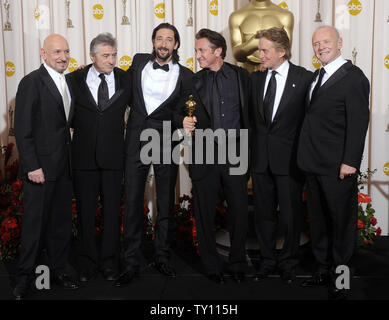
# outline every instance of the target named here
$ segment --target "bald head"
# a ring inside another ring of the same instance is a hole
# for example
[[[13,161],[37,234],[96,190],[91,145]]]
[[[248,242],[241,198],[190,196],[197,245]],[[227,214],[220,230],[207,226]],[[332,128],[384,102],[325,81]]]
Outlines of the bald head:
[[[51,34],[45,38],[41,52],[41,56],[47,65],[55,70],[60,73],[63,73],[66,69],[68,67],[70,55],[69,54],[69,48],[67,40],[63,36],[56,34]]]
[[[327,30],[328,32],[332,32],[333,34],[336,38],[336,40],[339,40],[340,38],[340,34],[337,28],[334,27],[329,25],[322,25],[324,26],[319,26],[315,31],[313,35],[313,38],[317,32],[321,30]]]

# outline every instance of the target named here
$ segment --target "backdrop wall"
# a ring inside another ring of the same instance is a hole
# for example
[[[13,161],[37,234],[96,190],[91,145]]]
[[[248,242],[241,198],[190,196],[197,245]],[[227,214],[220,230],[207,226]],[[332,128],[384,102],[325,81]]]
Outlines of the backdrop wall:
[[[180,52],[181,63],[196,72],[199,68],[194,58],[194,34],[203,27],[210,28],[222,33],[229,42],[228,18],[231,13],[247,4],[250,0],[1,0],[0,65],[0,146],[3,147],[14,140],[12,133],[13,110],[18,83],[24,75],[39,67],[41,62],[39,51],[45,37],[52,32],[61,34],[68,39],[71,51],[70,72],[82,64],[89,64],[89,43],[99,32],[111,32],[118,40],[118,66],[126,70],[131,64],[133,55],[138,52],[151,52],[151,34],[154,27],[164,21],[174,24],[180,32],[181,40]],[[389,70],[389,0],[272,0],[275,4],[293,12],[295,20],[293,36],[292,62],[313,70],[320,66],[314,56],[311,44],[311,36],[316,27],[322,24],[334,25],[339,29],[344,40],[343,53],[344,57],[351,60],[361,68],[369,79],[371,84],[371,119],[369,133],[366,142],[362,168],[378,169],[369,182],[366,190],[372,197],[378,223],[384,234],[388,234],[389,222],[389,98],[388,90]],[[180,195],[190,193],[191,186],[186,166],[181,165],[180,170],[180,177],[176,192]],[[229,47],[225,61],[236,63]],[[147,192],[149,199],[153,198],[152,178]],[[315,21],[319,9],[321,21]]]

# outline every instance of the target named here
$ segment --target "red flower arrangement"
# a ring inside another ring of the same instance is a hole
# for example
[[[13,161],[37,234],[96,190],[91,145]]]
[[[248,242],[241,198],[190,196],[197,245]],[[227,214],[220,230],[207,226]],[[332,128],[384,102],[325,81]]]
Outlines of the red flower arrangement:
[[[196,225],[194,215],[193,198],[187,195],[182,195],[184,196],[179,197],[179,203],[175,205],[174,210],[174,216],[175,222],[177,226],[176,243],[179,248],[181,248],[189,245],[195,249],[196,253],[199,253]]]
[[[17,175],[19,166],[19,160],[16,160],[9,164],[8,163],[11,156],[14,145],[15,144],[11,143],[6,147],[5,158],[4,176],[0,175],[0,261],[12,260],[18,253],[20,245],[21,229],[23,209],[22,204],[23,191],[22,190],[22,182],[17,179]]]
[[[360,172],[358,180],[358,187],[359,191],[358,196],[358,216],[357,225],[358,233],[357,244],[360,248],[374,243],[374,239],[376,236],[380,236],[382,231],[380,227],[376,228],[377,220],[374,216],[375,211],[373,208],[371,203],[372,201],[371,197],[366,194],[362,193],[365,184],[368,179],[376,170],[372,171],[368,169],[366,172]]]

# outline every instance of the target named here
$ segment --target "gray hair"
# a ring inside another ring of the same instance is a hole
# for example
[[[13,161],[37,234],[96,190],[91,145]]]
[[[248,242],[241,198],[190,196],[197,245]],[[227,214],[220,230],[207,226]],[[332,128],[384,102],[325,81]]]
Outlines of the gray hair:
[[[333,26],[329,25],[324,25],[317,27],[313,34],[314,35],[318,30],[328,28],[334,31],[334,32],[336,36],[336,40],[338,41],[340,37],[340,34],[337,28]]]
[[[94,56],[96,55],[98,46],[101,45],[107,45],[112,47],[117,48],[117,40],[109,33],[101,33],[92,40],[90,44],[90,54]]]

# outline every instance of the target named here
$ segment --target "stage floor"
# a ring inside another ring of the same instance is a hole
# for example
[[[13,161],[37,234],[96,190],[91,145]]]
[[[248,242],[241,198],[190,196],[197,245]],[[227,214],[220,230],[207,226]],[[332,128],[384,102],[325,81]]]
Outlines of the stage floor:
[[[303,288],[298,285],[314,271],[314,262],[309,245],[300,246],[301,262],[297,272],[297,282],[293,285],[287,286],[282,283],[279,275],[275,274],[260,282],[253,282],[252,277],[259,261],[253,260],[247,268],[247,277],[243,283],[238,284],[228,277],[225,285],[217,285],[206,278],[202,273],[201,263],[199,258],[192,250],[174,249],[171,262],[176,269],[178,274],[176,278],[167,278],[159,274],[150,264],[152,249],[150,243],[144,243],[142,247],[143,258],[140,278],[136,278],[128,287],[122,288],[113,287],[112,282],[107,282],[99,275],[88,283],[84,284],[77,290],[67,290],[59,288],[53,285],[50,290],[31,290],[29,300],[125,300],[170,301],[175,300],[196,301],[217,300],[221,301],[268,300],[328,300],[327,288]],[[373,246],[366,250],[358,251],[353,260],[355,275],[351,282],[350,300],[389,300],[389,237],[379,237]],[[0,263],[0,300],[13,300],[12,291],[14,283],[13,275],[16,267],[16,261],[5,263]]]

